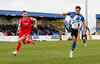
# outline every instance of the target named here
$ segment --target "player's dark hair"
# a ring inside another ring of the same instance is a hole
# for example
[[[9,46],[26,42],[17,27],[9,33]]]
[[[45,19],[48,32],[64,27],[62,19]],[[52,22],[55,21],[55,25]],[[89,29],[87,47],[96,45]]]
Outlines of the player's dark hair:
[[[76,8],[81,9],[81,7],[80,6],[76,6],[75,9],[78,9]]]
[[[23,13],[28,11],[23,10],[22,13]]]

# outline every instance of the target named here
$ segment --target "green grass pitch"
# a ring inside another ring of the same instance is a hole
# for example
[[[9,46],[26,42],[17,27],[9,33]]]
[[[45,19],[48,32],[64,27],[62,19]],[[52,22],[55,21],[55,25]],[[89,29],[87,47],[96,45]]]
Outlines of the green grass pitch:
[[[5,43],[7,42],[3,43],[5,42],[0,42],[0,64],[100,64],[100,40],[88,40],[87,42],[87,46],[88,44],[87,48],[84,48],[84,46],[82,42],[82,40],[79,40],[77,43],[76,49],[75,49],[73,58],[69,58],[69,53],[71,48],[72,42],[73,41],[53,41],[49,42],[51,41],[47,42],[46,41],[42,42],[37,42],[37,45],[33,46],[35,45],[30,44],[24,45],[22,44],[21,48],[18,54],[16,55],[18,56],[14,56],[10,53],[13,51],[14,51],[17,45],[17,41],[16,43],[9,42]]]

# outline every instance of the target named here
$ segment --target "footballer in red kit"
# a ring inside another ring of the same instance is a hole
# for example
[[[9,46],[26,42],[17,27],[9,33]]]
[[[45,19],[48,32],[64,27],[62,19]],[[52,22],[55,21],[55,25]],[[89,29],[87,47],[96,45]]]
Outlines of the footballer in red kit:
[[[37,20],[35,18],[29,17],[28,18],[27,13],[28,12],[24,11],[23,10],[22,15],[24,17],[19,20],[18,31],[19,36],[18,39],[18,44],[16,50],[13,52],[11,53],[16,56],[16,55],[18,52],[21,46],[21,43],[26,44],[32,43],[35,44],[33,39],[32,41],[30,40],[25,40],[30,36],[31,28],[32,21],[35,23],[34,26],[35,29],[37,26]]]

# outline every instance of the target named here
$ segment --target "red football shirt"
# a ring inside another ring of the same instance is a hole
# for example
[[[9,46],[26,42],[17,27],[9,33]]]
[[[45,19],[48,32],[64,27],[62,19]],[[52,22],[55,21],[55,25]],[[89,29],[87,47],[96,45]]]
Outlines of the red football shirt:
[[[31,32],[31,21],[35,20],[34,19],[34,18],[27,17],[26,19],[22,18],[20,19],[19,23],[21,30],[20,28],[21,33],[26,33]]]

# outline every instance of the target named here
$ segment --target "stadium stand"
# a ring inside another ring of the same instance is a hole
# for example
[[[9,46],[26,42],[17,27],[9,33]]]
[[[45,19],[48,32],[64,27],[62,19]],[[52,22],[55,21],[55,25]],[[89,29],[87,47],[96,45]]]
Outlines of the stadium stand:
[[[32,29],[31,34],[32,35],[58,35],[62,34],[60,30],[65,28],[63,26],[62,28],[63,22],[60,22],[66,17],[64,16],[60,16],[60,14],[48,13],[33,12],[28,12],[28,16],[34,17],[38,20],[38,24],[39,24],[37,28],[35,29]],[[19,20],[19,17],[20,19],[22,15],[22,11],[18,11],[8,10],[0,10],[0,25],[1,23],[0,28],[0,36],[16,36],[17,34],[16,35]],[[33,26],[31,27],[33,28]],[[45,19],[47,20],[44,20]],[[60,19],[62,20],[59,20]],[[48,26],[45,26],[46,25]]]
[[[58,14],[50,13],[46,13],[34,12],[28,12],[28,16],[39,17],[54,18],[65,18],[65,16],[61,16]],[[22,11],[18,11],[6,10],[0,10],[0,15],[4,15],[17,16],[21,16],[22,15]]]
[[[1,31],[4,35],[5,36],[15,36],[16,35],[17,27],[16,25],[0,25],[0,33]]]
[[[31,35],[60,35],[60,32],[56,30],[46,26],[44,27],[43,27],[40,25],[39,24],[37,29],[33,29],[32,28]],[[31,27],[33,28],[33,26]]]
[[[31,35],[60,35],[60,32],[56,30],[53,28],[53,29],[49,27],[45,26],[46,27],[43,27],[39,25],[38,24],[38,28],[35,29],[34,30],[32,25]],[[17,31],[17,25],[0,25],[0,32],[4,34],[4,36],[16,36],[17,34],[16,35]]]

